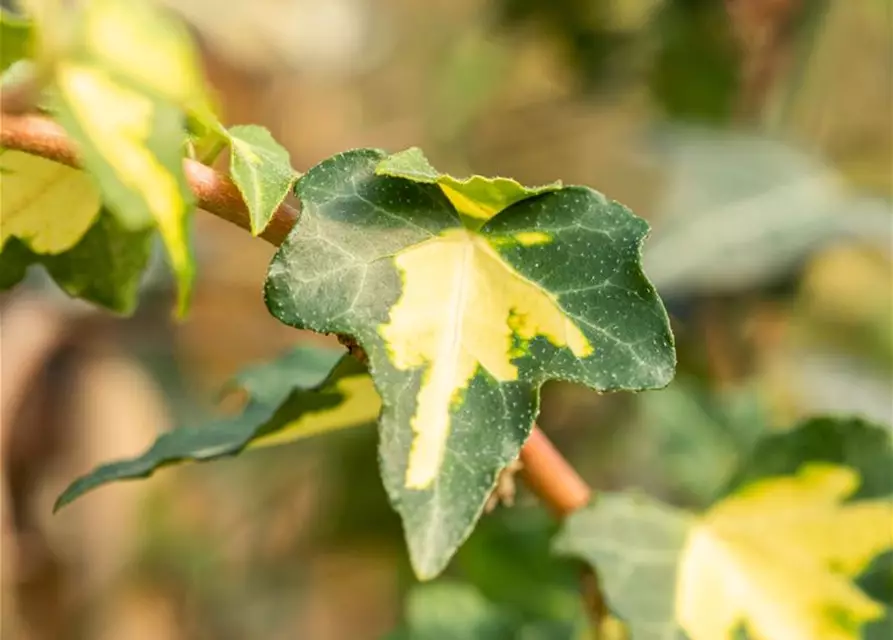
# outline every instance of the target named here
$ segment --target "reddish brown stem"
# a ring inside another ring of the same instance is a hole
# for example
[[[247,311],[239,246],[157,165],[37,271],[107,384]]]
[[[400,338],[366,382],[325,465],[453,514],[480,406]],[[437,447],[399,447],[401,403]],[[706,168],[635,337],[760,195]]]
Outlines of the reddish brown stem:
[[[521,475],[533,492],[560,518],[588,503],[591,490],[539,428],[535,426],[520,455],[523,466]],[[2,114],[0,121],[0,147],[23,151],[74,167],[80,167],[78,152],[74,143],[57,123],[43,116],[28,114]],[[226,175],[190,159],[184,159],[184,168],[187,179],[196,196],[199,208],[247,230],[251,228],[249,214],[237,188]],[[276,246],[281,245],[300,213],[293,207],[283,203],[261,237]]]
[[[23,151],[74,167],[80,168],[79,156],[75,144],[60,125],[45,117],[32,114],[13,114],[3,113],[0,122],[0,147]],[[245,204],[237,187],[227,176],[205,165],[190,159],[184,159],[184,171],[191,188],[196,195],[198,207],[245,229],[250,231],[250,218]],[[261,236],[275,245],[280,245],[299,216],[298,211],[287,204],[282,204]]]
[[[591,491],[588,485],[555,447],[539,427],[535,426],[521,451],[520,458],[523,465],[520,474],[524,481],[540,500],[550,508],[557,517],[562,518],[583,507],[590,501]]]

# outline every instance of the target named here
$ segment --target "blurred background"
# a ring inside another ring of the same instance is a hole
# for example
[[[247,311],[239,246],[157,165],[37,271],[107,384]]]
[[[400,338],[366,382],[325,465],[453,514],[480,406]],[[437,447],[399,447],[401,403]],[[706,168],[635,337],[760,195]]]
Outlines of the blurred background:
[[[893,7],[889,0],[433,0],[256,0],[252,1],[164,0],[193,27],[227,124],[263,123],[287,149],[298,171],[346,148],[373,146],[395,151],[417,144],[443,172],[510,176],[529,185],[554,181],[589,185],[626,204],[652,224],[644,265],[671,313],[679,357],[678,376],[667,389],[651,393],[599,395],[570,385],[547,385],[540,424],[597,491],[635,486],[685,507],[703,508],[757,435],[817,413],[857,414],[890,425],[893,421]],[[2,316],[3,638],[112,640],[361,639],[383,637],[402,619],[405,595],[413,586],[400,528],[378,479],[374,429],[359,429],[250,453],[235,459],[162,471],[149,480],[104,488],[53,516],[51,502],[68,481],[103,461],[140,453],[159,432],[213,413],[219,387],[237,371],[307,340],[326,341],[281,326],[266,313],[260,289],[274,248],[217,219],[198,213],[195,240],[200,261],[198,290],[188,322],[171,322],[172,288],[161,261],[150,273],[139,311],[126,321],[68,300],[37,270],[22,287],[0,298]],[[447,573],[527,615],[556,620],[574,616],[577,577],[571,567],[546,555],[553,524],[521,487],[515,505],[486,516]]]

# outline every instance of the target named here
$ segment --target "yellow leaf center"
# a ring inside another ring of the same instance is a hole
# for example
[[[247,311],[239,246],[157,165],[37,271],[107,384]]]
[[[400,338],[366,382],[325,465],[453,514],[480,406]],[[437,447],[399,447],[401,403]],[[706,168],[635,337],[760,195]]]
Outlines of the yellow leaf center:
[[[414,435],[405,480],[407,488],[425,489],[434,481],[442,463],[450,428],[451,410],[480,368],[497,381],[517,380],[518,371],[512,360],[520,354],[514,347],[515,340],[525,343],[540,335],[558,347],[568,347],[578,358],[592,354],[592,347],[575,323],[569,319],[551,295],[519,274],[504,261],[483,236],[465,229],[453,229],[398,254],[395,261],[402,274],[403,286],[401,297],[391,310],[390,322],[380,327],[380,333],[388,345],[392,363],[400,370],[425,367],[411,424]]]

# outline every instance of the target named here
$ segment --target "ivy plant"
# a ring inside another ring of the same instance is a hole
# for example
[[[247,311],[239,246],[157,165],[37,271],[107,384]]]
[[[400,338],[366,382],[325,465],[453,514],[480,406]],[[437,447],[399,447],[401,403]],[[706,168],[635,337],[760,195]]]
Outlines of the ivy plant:
[[[341,349],[302,346],[241,373],[226,387],[246,397],[242,413],[164,433],[145,454],[104,465],[75,480],[57,500],[57,509],[108,482],[149,476],[161,467],[185,461],[208,461],[331,431],[377,425],[381,480],[402,521],[411,565],[420,581],[438,578],[477,525],[505,474],[519,458],[531,487],[552,510],[568,517],[553,546],[557,555],[579,557],[595,567],[609,615],[592,620],[574,606],[561,624],[516,615],[508,604],[491,601],[478,588],[453,581],[423,587],[410,598],[406,623],[393,637],[423,638],[579,637],[592,625],[624,627],[636,638],[730,639],[741,630],[760,640],[855,639],[890,612],[859,579],[876,557],[893,547],[893,489],[883,471],[893,467],[889,430],[857,421],[817,419],[783,433],[749,437],[749,454],[730,458],[712,473],[704,512],[686,511],[639,494],[605,493],[593,499],[569,466],[541,462],[548,439],[533,437],[544,383],[559,380],[604,392],[657,390],[671,383],[677,358],[668,316],[642,265],[649,225],[624,205],[589,187],[552,184],[528,188],[507,177],[454,177],[435,170],[418,147],[392,153],[377,149],[346,150],[299,174],[269,131],[257,125],[223,126],[198,66],[196,49],[183,24],[148,0],[96,0],[56,15],[38,1],[26,3],[30,19],[2,12],[4,98],[37,92],[29,110],[5,113],[0,128],[0,285],[14,287],[32,266],[42,267],[64,292],[124,316],[135,309],[153,238],[159,236],[177,285],[176,315],[186,317],[195,270],[190,228],[196,208],[218,215],[279,246],[258,291],[271,315],[290,327],[339,336]],[[229,173],[218,173],[209,164],[228,150]],[[300,214],[286,199],[290,193],[300,201]]]

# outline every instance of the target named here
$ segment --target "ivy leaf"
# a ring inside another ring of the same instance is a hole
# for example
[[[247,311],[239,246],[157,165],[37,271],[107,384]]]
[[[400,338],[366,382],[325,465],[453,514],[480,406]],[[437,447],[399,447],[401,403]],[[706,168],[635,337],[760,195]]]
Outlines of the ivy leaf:
[[[14,14],[7,9],[0,7],[0,72],[5,70],[14,63],[27,56],[30,36],[30,25],[28,21]]]
[[[558,551],[583,557],[597,568],[609,606],[628,623],[635,640],[688,636],[692,640],[731,639],[742,628],[752,637],[767,640],[857,639],[864,624],[883,618],[885,608],[852,582],[880,554],[893,548],[893,502],[888,497],[853,500],[861,479],[852,467],[811,461],[790,474],[768,477],[743,485],[700,516],[649,499],[622,494],[604,494],[594,505],[571,516],[556,543]],[[885,450],[888,477],[893,458],[888,440]]]
[[[32,264],[42,264],[59,287],[71,296],[88,301],[120,314],[130,314],[136,307],[141,279],[151,253],[153,229],[131,231],[123,227],[115,216],[103,210],[94,224],[73,248],[55,255],[37,254],[16,238],[10,239],[0,252],[0,289],[8,288],[16,284],[24,277],[27,267]]]
[[[254,125],[233,126],[229,131],[229,137],[231,149],[231,164],[230,169],[233,180],[240,191],[249,209],[252,235],[257,235],[263,231],[291,188],[297,176],[291,166],[288,151],[278,143],[274,139],[266,128]]]
[[[194,274],[193,258],[188,236],[188,227],[193,201],[184,176],[180,149],[185,137],[181,126],[182,116],[177,108],[167,103],[157,101],[112,82],[106,73],[89,66],[64,63],[59,65],[56,77],[59,102],[58,119],[80,144],[84,165],[96,179],[105,203],[125,227],[134,232],[156,223],[166,246],[171,265],[178,282],[178,312],[183,315],[188,306]]]
[[[266,367],[244,373],[230,384],[243,387],[250,398],[241,415],[219,418],[199,427],[175,429],[160,436],[148,451],[135,458],[106,464],[73,482],[58,498],[55,508],[59,509],[85,493],[110,482],[151,476],[157,469],[187,460],[202,462],[239,454],[243,449],[287,443],[327,431],[372,423],[378,414],[380,404],[370,378],[361,364],[352,357],[339,350],[300,347]]]
[[[389,159],[382,151],[366,149],[340,154],[313,168],[295,186],[302,203],[302,216],[270,264],[265,290],[266,304],[274,317],[294,327],[352,335],[365,350],[384,408],[380,422],[380,457],[383,480],[393,504],[401,515],[415,572],[423,580],[437,575],[473,528],[501,470],[519,454],[538,410],[540,385],[551,378],[581,382],[601,391],[665,386],[674,373],[675,353],[665,311],[639,266],[647,224],[621,205],[584,186],[556,189],[519,200],[479,226],[480,218],[471,218],[467,227],[441,184],[432,184],[405,153]],[[480,178],[468,183],[494,186],[502,183]]]
[[[68,250],[80,240],[96,220],[101,207],[100,196],[91,178],[82,172],[64,165],[18,151],[0,150],[0,208],[2,212],[0,219],[0,250],[10,237],[17,237],[38,254],[57,254]]]
[[[73,53],[54,65],[54,85],[59,121],[78,142],[85,166],[96,179],[106,205],[131,231],[157,224],[178,282],[178,314],[186,314],[195,273],[189,237],[189,221],[194,202],[183,172],[182,153],[186,139],[184,109],[210,115],[201,90],[201,77],[186,29],[152,4],[143,0],[99,0],[85,5]]]

